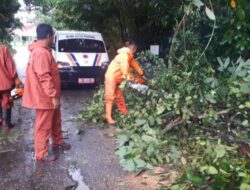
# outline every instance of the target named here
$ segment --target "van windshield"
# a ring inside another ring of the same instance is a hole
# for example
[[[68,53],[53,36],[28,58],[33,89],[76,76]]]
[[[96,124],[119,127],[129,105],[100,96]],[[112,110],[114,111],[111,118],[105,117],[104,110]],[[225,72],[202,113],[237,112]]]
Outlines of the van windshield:
[[[75,39],[69,39],[59,40],[58,44],[58,48],[59,52],[70,52],[79,53],[83,52],[88,53],[103,53],[107,52],[105,50],[104,44],[102,41],[90,39],[85,39],[81,38],[77,39],[73,38]]]

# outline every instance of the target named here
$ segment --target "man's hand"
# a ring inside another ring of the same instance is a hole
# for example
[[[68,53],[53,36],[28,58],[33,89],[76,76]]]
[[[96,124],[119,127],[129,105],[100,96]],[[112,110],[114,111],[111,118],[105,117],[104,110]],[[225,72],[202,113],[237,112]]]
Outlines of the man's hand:
[[[135,82],[141,84],[145,84],[146,82],[147,81],[142,78],[138,78],[140,77],[136,78],[135,77]]]
[[[54,109],[59,109],[60,107],[60,99],[55,97],[53,97],[52,100],[53,106],[54,104]]]
[[[22,83],[18,77],[15,79],[15,86],[17,87],[21,85],[22,85]]]

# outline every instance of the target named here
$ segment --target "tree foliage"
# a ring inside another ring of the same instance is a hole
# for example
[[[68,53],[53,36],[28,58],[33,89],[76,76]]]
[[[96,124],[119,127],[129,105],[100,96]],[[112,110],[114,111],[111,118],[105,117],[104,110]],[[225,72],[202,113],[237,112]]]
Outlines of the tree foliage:
[[[131,38],[137,41],[142,49],[148,48],[150,44],[155,44],[153,43],[164,45],[165,47],[169,44],[168,41],[173,31],[173,27],[179,15],[179,8],[184,4],[183,1],[166,1],[162,0],[158,1],[128,0],[125,1],[121,0],[76,0],[72,2],[71,0],[26,0],[27,5],[33,5],[42,7],[43,9],[53,11],[53,15],[51,18],[62,24],[63,27],[68,29],[87,30],[93,30],[101,32],[104,36],[106,41],[114,50],[121,46],[123,39]]]
[[[249,76],[250,60],[247,56],[248,41],[244,44],[245,49],[240,50],[236,47],[242,36],[235,31],[233,39],[234,45],[225,44],[222,36],[234,29],[226,27],[226,23],[231,22],[237,24],[238,18],[227,17],[239,10],[246,12],[250,6],[243,6],[244,1],[238,1],[236,8],[230,8],[230,1],[224,1],[225,8],[221,8],[221,12],[214,13],[222,2],[215,2],[195,0],[184,6],[183,11],[183,16],[175,27],[175,33],[172,39],[172,44],[168,63],[172,66],[167,68],[162,61],[147,53],[142,53],[138,59],[145,66],[145,71],[157,71],[152,77],[148,84],[150,90],[143,94],[134,90],[127,88],[126,82],[123,86],[129,111],[129,116],[114,115],[122,132],[117,137],[117,148],[116,153],[119,157],[121,166],[127,171],[137,171],[145,168],[150,169],[154,166],[167,164],[179,168],[182,175],[176,183],[162,189],[178,190],[183,189],[197,190],[250,189],[249,171],[249,127],[250,121],[249,112],[250,104],[249,95],[250,91],[249,84],[250,74]],[[95,109],[100,106],[104,109],[102,88],[96,95],[89,107],[81,112],[80,118],[101,124],[104,110]],[[249,25],[247,19],[239,24],[244,26]],[[241,26],[237,30],[242,30]]]
[[[214,51],[219,55],[225,57],[223,58],[229,57],[235,60],[240,56],[244,57],[246,59],[250,58],[250,35],[249,37],[250,29],[250,6],[248,0],[229,1],[223,0],[225,1],[218,1],[215,5],[215,13],[217,13],[217,24],[218,26],[216,30],[216,34],[215,38],[213,42]],[[230,5],[233,2],[237,3],[234,8]]]
[[[150,1],[136,0],[77,0],[73,1],[69,0],[25,0],[26,4],[31,8],[39,8],[43,14],[48,15],[44,20],[50,22],[58,28],[82,30],[94,30],[103,33],[105,40],[111,47],[111,52],[114,52],[121,44],[124,39],[131,38],[137,40],[142,50],[148,48],[150,44],[161,44],[161,54],[166,56],[177,20],[181,20],[179,19],[184,10],[188,16],[185,21],[186,24],[191,31],[199,35],[199,43],[205,44],[210,34],[212,27],[205,18],[206,11],[201,11],[202,17],[188,9],[186,5],[190,5],[194,1],[193,7],[198,5],[200,10],[204,9],[204,5],[207,5],[207,8],[211,7],[209,1],[207,0],[200,4],[198,0],[184,0],[176,1],[154,0]],[[215,36],[214,34],[212,43],[211,54],[215,52],[220,56],[236,58],[240,55],[245,57],[249,57],[249,46],[250,48],[249,29],[250,9],[247,0],[237,0],[234,7],[231,6],[231,0],[211,1],[216,17]],[[206,52],[209,56],[209,51]],[[196,18],[195,20],[190,18]]]
[[[18,19],[17,20],[14,16],[17,12],[20,6],[17,0],[1,0],[0,7],[0,42],[5,44],[9,44],[12,38],[11,37],[12,34],[14,29],[20,26],[21,24]]]

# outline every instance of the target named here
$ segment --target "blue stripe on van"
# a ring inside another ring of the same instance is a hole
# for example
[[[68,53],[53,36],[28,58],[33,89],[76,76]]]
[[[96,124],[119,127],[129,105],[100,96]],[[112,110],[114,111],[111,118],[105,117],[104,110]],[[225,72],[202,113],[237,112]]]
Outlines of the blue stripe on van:
[[[77,60],[73,53],[70,53],[70,54],[72,58],[76,64],[77,66],[81,66],[80,65]]]
[[[98,52],[95,57],[93,66],[96,66],[97,59],[98,57]]]

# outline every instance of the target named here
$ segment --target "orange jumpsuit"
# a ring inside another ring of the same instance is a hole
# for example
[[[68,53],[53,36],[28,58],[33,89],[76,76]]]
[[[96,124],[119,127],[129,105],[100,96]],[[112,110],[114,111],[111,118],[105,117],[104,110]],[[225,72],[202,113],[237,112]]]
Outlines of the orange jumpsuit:
[[[112,61],[109,66],[105,75],[105,90],[106,112],[106,118],[108,121],[111,117],[112,107],[113,102],[115,102],[119,111],[123,114],[128,114],[128,110],[127,110],[124,98],[122,89],[119,88],[120,83],[124,80],[126,79],[132,81],[137,79],[130,73],[130,68],[132,67],[138,75],[143,75],[143,71],[135,60],[133,55],[130,49],[126,47],[123,47],[117,51],[117,55]]]
[[[23,97],[22,102],[22,106],[28,108],[32,108],[36,110],[36,117],[34,137],[34,142],[36,157],[37,161],[48,155],[48,143],[50,136],[52,139],[53,146],[55,146],[63,143],[64,141],[61,130],[61,114],[60,109],[54,109],[54,106],[52,100],[53,97],[60,98],[61,94],[60,85],[61,85],[60,78],[60,74],[55,61],[52,55],[50,48],[45,46],[44,44],[39,41],[34,41],[29,45],[29,49],[31,52],[30,58],[26,70],[25,84]]]
[[[1,45],[0,46],[0,107],[2,107],[4,109],[9,109],[11,108],[13,103],[12,102],[10,94],[11,89],[14,88],[15,84],[15,79],[17,78],[17,74],[15,65],[11,55],[7,48]]]

